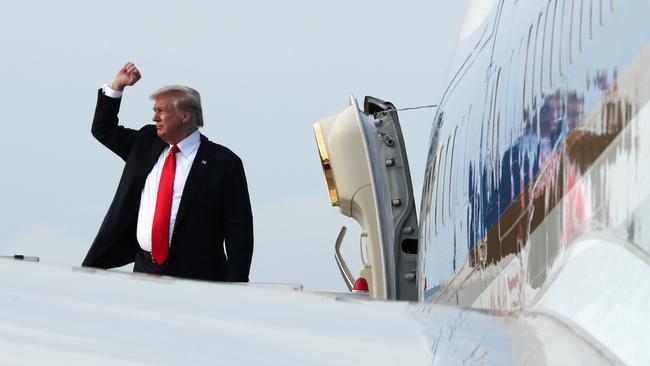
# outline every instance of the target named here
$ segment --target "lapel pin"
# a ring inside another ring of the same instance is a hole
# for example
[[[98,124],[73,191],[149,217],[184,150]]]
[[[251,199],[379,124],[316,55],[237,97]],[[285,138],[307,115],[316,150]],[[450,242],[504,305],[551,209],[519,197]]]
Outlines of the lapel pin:
[[[202,160],[201,163],[203,165],[207,165],[207,161],[206,160]]]

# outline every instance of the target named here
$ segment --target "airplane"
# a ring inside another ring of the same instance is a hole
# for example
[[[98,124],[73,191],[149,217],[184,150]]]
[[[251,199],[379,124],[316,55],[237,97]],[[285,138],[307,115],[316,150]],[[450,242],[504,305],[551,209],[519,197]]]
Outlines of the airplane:
[[[650,194],[642,164],[648,154],[650,77],[650,28],[644,21],[650,7],[646,1],[578,0],[472,0],[461,30],[448,84],[433,118],[419,221],[397,106],[376,97],[365,97],[362,109],[352,96],[348,108],[313,125],[330,202],[360,224],[363,266],[355,278],[340,250],[347,229],[341,229],[333,247],[337,263],[351,294],[305,292],[300,285],[214,283],[85,268],[66,268],[11,259],[0,261],[0,348],[3,364],[372,364],[438,365],[443,364],[509,365],[554,364],[647,364],[650,359],[647,305],[650,301],[650,241],[643,228]]]
[[[648,2],[571,0],[513,1],[472,1],[459,36],[454,70],[433,120],[418,226],[415,216],[409,169],[395,107],[376,98],[365,98],[363,111],[353,99],[348,109],[313,125],[332,204],[359,223],[363,237],[364,265],[356,280],[338,252],[342,234],[337,241],[337,262],[349,288],[367,290],[370,298],[410,300],[500,312],[549,315],[583,337],[613,363],[647,363],[650,359],[646,345],[650,337],[646,307],[650,300],[649,266],[650,238],[643,227],[650,223],[648,177],[644,164],[650,152],[642,141],[650,137],[648,100],[650,96],[650,29],[641,18],[650,11]]]

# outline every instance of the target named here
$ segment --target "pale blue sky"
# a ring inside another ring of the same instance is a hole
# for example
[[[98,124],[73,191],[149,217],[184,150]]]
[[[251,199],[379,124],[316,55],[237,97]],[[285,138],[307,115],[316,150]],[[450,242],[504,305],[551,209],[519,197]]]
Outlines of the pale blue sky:
[[[329,204],[312,131],[312,123],[345,108],[348,94],[376,96],[403,107],[437,103],[447,76],[447,64],[462,20],[465,1],[326,1],[226,1],[215,3],[196,1],[117,1],[103,2],[71,1],[4,1],[0,7],[0,78],[4,83],[0,97],[5,140],[0,146],[0,162],[4,172],[0,181],[0,254],[40,255],[43,264],[79,265],[94,237],[113,196],[124,164],[91,137],[90,128],[97,88],[110,81],[123,62],[134,61],[144,75],[140,83],[126,92],[120,117],[125,126],[138,128],[151,120],[150,92],[172,82],[192,86],[203,94],[205,126],[201,133],[233,150],[244,160],[254,212],[256,244],[251,281],[301,283],[311,290],[346,290],[333,258],[333,242],[341,225],[353,226],[343,250],[354,268],[359,268],[358,228]],[[401,113],[416,196],[419,200],[433,109]]]

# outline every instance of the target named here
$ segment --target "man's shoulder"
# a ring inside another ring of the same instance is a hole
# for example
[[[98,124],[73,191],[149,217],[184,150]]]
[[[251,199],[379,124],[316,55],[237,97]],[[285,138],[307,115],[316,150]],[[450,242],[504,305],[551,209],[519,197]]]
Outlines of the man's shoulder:
[[[137,131],[137,135],[138,139],[142,142],[144,142],[152,140],[159,139],[157,135],[156,129],[155,125],[151,124],[148,124],[143,126],[138,130]]]
[[[154,133],[156,133],[156,130],[155,125],[151,124],[147,124],[140,128],[139,132],[151,134]]]
[[[231,161],[240,161],[239,156],[227,147],[209,140],[208,138],[201,134],[201,144],[205,146],[206,155],[213,158],[222,160]]]

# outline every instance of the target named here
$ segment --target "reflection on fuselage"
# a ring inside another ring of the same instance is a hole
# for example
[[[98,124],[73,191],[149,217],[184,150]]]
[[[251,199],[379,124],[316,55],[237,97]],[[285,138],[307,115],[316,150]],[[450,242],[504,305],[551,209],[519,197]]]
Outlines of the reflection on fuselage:
[[[509,310],[522,307],[545,283],[549,270],[575,238],[589,232],[604,231],[622,238],[650,253],[650,236],[642,231],[650,222],[650,189],[643,188],[642,164],[645,148],[640,145],[642,120],[649,117],[643,112],[650,95],[650,43],[650,28],[641,15],[650,13],[650,4],[642,1],[612,2],[600,6],[585,0],[545,0],[536,2],[504,1],[494,7],[491,18],[465,42],[474,42],[460,70],[452,80],[436,117],[427,167],[421,212],[420,297],[425,300]],[[630,34],[630,23],[642,28]],[[497,281],[502,284],[498,291],[490,291]]]

